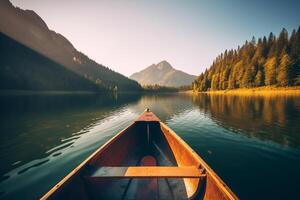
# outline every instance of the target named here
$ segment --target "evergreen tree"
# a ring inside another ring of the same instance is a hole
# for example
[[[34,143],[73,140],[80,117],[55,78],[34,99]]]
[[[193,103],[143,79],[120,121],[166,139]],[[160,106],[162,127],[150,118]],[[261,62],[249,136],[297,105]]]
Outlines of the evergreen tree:
[[[263,51],[262,49],[262,55],[265,59],[266,58],[268,54],[268,49],[269,51],[268,46],[268,45],[266,37],[264,35],[263,39],[262,44]]]
[[[287,51],[288,43],[288,33],[286,29],[284,28],[283,28],[279,35],[278,39],[275,44],[276,47],[275,52],[277,57],[281,55],[283,53],[281,52],[285,52]]]
[[[219,82],[220,82],[219,84],[219,88],[223,90],[227,89],[228,85],[229,69],[228,65],[223,72],[221,74]]]
[[[296,85],[300,85],[300,59],[299,59],[295,61],[294,62],[292,74],[293,76],[292,75],[293,84]]]
[[[212,76],[212,80],[211,87],[212,90],[218,90],[219,88],[218,87],[219,83],[218,85],[219,81],[219,74],[216,74]]]
[[[263,85],[263,74],[261,70],[258,70],[258,71],[255,77],[255,84],[254,85],[258,87]]]
[[[293,59],[299,59],[300,57],[300,27],[299,25],[297,32],[293,33],[290,40],[290,54]]]
[[[255,75],[255,71],[254,66],[248,66],[245,71],[245,72],[243,76],[242,83],[242,87],[252,87],[253,85],[254,80],[253,82],[253,80]]]
[[[277,80],[278,85],[283,86],[290,86],[292,82],[292,73],[291,75],[292,69],[293,64],[291,60],[291,59],[288,54],[284,53],[281,57],[279,67],[278,73]]]
[[[233,70],[231,70],[229,77],[228,85],[228,89],[233,89],[237,87],[236,80],[237,72],[237,68],[236,64],[233,68]]]
[[[269,85],[268,86],[276,84],[276,71],[277,61],[276,57],[271,57],[273,58],[270,58],[266,61],[265,66],[265,85]]]
[[[214,90],[222,89],[221,90],[245,87],[252,87],[276,85],[285,86],[300,85],[300,27],[295,31],[294,29],[289,39],[288,33],[286,29],[282,29],[277,39],[272,32],[268,37],[258,38],[258,41],[253,37],[250,42],[246,41],[241,47],[239,45],[237,49],[226,50],[218,56],[216,58],[210,68],[200,75],[195,84],[199,91]]]
[[[268,55],[269,58],[274,56],[276,53],[276,43],[275,45],[276,38],[273,34],[272,31],[269,35],[267,45],[269,50]]]

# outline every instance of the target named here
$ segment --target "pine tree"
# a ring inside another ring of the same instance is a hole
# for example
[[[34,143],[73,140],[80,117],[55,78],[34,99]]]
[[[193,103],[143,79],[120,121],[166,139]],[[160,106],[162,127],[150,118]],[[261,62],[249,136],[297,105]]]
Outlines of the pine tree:
[[[268,56],[269,58],[273,57],[276,53],[276,43],[275,45],[276,38],[273,34],[272,31],[269,35],[267,44],[268,48]]]
[[[291,75],[293,63],[291,59],[287,53],[285,53],[281,56],[278,73],[277,80],[278,85],[283,86],[290,86],[292,82],[292,73]]]
[[[290,54],[293,59],[300,59],[300,25],[298,29],[294,34],[292,34],[290,41]]]
[[[286,29],[284,28],[283,28],[279,35],[279,36],[275,44],[276,47],[275,52],[275,53],[277,57],[281,55],[283,51],[284,52],[288,51],[287,50],[288,44],[288,33]]]
[[[235,65],[234,66],[230,73],[229,78],[228,85],[228,89],[233,89],[237,87],[236,79],[238,71],[238,67],[239,66]]]
[[[219,81],[219,74],[216,74],[212,76],[211,87],[212,90],[218,90],[219,88],[218,89]]]
[[[293,78],[292,76],[293,84],[296,85],[300,85],[300,59],[296,59],[298,60],[294,60],[293,71],[292,69]]]
[[[236,65],[236,69],[237,73],[236,74],[236,79],[235,77],[236,81],[236,84],[238,88],[241,87],[242,87],[242,81],[244,73],[244,67],[243,69],[244,64],[243,61],[239,61]]]
[[[265,36],[263,37],[262,46],[263,50],[262,51],[262,56],[265,58],[267,58],[268,52],[269,50],[267,40]]]
[[[255,51],[255,53],[252,59],[252,63],[256,63],[262,58],[263,58],[264,47],[262,42],[260,38],[259,40]]]
[[[263,85],[263,74],[261,70],[258,70],[256,76],[255,77],[255,81],[254,85],[258,87]]]
[[[266,61],[265,66],[265,85],[272,85],[276,84],[276,71],[277,61],[276,57],[271,57],[273,58],[270,58]]]
[[[220,82],[219,87],[219,88],[223,90],[227,89],[228,85],[229,72],[229,68],[230,67],[226,66],[224,71],[222,71],[219,82]]]
[[[289,39],[288,33],[286,29],[282,29],[277,40],[273,33],[270,33],[268,37],[258,38],[257,41],[254,37],[249,42],[247,41],[236,49],[226,50],[218,56],[216,58],[210,68],[206,70],[204,74],[198,80],[196,87],[203,91],[206,90],[231,89],[243,87],[246,87],[278,85],[283,86],[300,85],[300,28],[299,26],[296,32],[294,29]]]
[[[242,83],[242,87],[246,87],[248,88],[253,86],[253,82],[254,82],[253,80],[255,75],[255,71],[254,66],[248,66],[243,76]]]

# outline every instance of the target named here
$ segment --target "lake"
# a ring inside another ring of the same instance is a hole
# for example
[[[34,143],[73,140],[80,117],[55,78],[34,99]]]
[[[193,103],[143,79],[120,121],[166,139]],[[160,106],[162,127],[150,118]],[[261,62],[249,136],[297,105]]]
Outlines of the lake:
[[[148,107],[194,149],[241,199],[294,199],[299,198],[300,162],[300,96],[233,96],[200,94],[195,96],[182,94],[158,94],[154,95],[130,94],[64,94],[46,93],[42,94],[14,94],[0,96],[0,162],[0,199],[36,199],[45,193],[56,183],[94,151],[118,132],[126,127]]]

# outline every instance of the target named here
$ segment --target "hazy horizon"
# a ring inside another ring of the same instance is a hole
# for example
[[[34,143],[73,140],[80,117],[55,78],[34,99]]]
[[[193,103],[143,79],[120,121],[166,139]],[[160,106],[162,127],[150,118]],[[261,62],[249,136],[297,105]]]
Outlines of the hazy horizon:
[[[209,1],[111,1],[72,1],[72,5],[67,1],[10,0],[14,5],[24,9],[34,10],[47,24],[49,28],[63,35],[78,49],[96,61],[118,72],[128,76],[147,67],[153,63],[157,63],[166,59],[173,67],[197,76],[212,64],[214,58],[226,49],[236,48],[254,36],[258,38],[273,32],[277,35],[284,26],[291,33],[292,29],[298,28],[300,19],[299,2],[291,0],[287,1],[258,1],[242,2],[233,0],[225,2]]]

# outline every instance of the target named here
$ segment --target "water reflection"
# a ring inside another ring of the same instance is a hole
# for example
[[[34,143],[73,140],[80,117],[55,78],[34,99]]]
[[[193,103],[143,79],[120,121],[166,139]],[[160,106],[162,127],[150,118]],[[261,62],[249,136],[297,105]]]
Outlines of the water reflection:
[[[300,146],[300,133],[299,135],[300,126],[299,122],[300,116],[300,96],[246,96],[207,94],[201,94],[193,97],[192,98],[193,103],[199,107],[199,109],[207,114],[219,124],[236,132],[244,134],[250,137],[258,138],[264,140],[270,140],[283,145],[298,147]]]
[[[193,108],[193,106],[190,100],[190,97],[185,95],[171,94],[154,94],[150,95],[146,95],[142,96],[136,104],[132,105],[129,109],[134,112],[139,113],[143,112],[146,108],[150,108],[150,110],[154,112],[162,121],[165,121],[174,117],[174,116],[184,112],[184,111],[189,110]]]
[[[145,108],[149,108],[182,137],[222,178],[242,199],[270,198],[275,199],[295,197],[297,185],[296,181],[300,179],[299,169],[300,165],[300,123],[300,96],[272,96],[262,97],[211,95],[203,94],[196,96],[180,94],[166,94],[146,95],[134,94],[102,95],[88,94],[82,95],[68,94],[56,95],[45,94],[41,95],[0,95],[0,158],[1,162],[0,169],[0,199],[37,199],[96,149],[103,144],[116,133],[130,124]],[[280,177],[276,176],[282,173],[282,169],[290,173]],[[268,177],[258,182],[256,177]],[[285,181],[292,184],[282,186]]]
[[[54,150],[57,151],[73,144],[76,139],[82,134],[87,132],[89,128],[93,126],[96,122],[109,116],[116,110],[130,103],[137,101],[141,97],[138,95],[124,95],[118,97],[114,95],[96,95],[92,94],[78,95],[73,94],[63,95],[50,95],[45,94],[41,95],[14,95],[0,96],[0,125],[1,129],[0,138],[1,161],[0,170],[0,177],[11,168],[12,162],[14,168],[35,159],[45,158],[45,154],[51,154]]]

